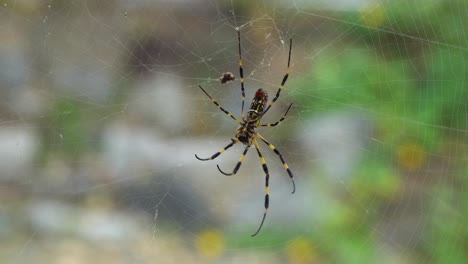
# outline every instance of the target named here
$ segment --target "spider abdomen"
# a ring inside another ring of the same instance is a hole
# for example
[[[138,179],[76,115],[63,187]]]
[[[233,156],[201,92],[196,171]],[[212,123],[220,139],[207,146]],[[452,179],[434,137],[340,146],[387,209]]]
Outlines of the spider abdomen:
[[[268,95],[266,91],[265,91],[261,88],[259,88],[256,92],[249,109],[247,115],[249,120],[255,120],[260,117],[262,115],[267,103],[268,99]]]

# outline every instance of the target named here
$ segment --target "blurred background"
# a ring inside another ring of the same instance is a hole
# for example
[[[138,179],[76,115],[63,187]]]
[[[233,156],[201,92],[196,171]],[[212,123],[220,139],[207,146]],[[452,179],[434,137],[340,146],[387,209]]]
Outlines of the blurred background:
[[[446,263],[465,263],[468,258],[468,93],[466,77],[468,70],[468,0],[440,0],[388,1],[368,0],[266,1],[213,1],[197,0],[161,1],[89,0],[0,0],[0,258],[2,263]],[[237,175],[226,177],[217,171],[216,164],[226,171],[233,169],[244,148],[239,143],[213,161],[197,161],[194,154],[207,158],[229,143],[238,125],[216,108],[197,86],[201,86],[236,117],[242,116],[237,44],[237,28],[241,33],[247,108],[256,89],[263,87],[273,99],[286,70],[290,37],[293,41],[290,76],[276,104],[263,119],[267,124],[279,120],[290,103],[294,103],[285,121],[273,128],[259,128],[260,133],[280,150],[296,178],[297,191],[291,196],[292,185],[278,157],[263,142],[260,146],[270,171],[270,210],[260,234],[251,238],[260,223],[264,209],[264,174],[255,151],[251,149]],[[228,71],[237,76],[235,80],[222,85],[218,77]]]

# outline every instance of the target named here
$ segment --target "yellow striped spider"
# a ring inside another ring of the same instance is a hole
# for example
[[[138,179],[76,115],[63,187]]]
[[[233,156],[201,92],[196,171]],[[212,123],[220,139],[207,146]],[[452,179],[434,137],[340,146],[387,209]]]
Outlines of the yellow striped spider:
[[[237,129],[235,137],[231,139],[232,142],[208,158],[200,158],[195,154],[196,158],[203,161],[212,160],[231,147],[236,143],[241,142],[246,146],[238,162],[231,173],[227,173],[221,170],[218,164],[217,166],[219,171],[223,174],[228,176],[236,174],[240,167],[248,151],[253,143],[255,147],[265,174],[265,197],[264,206],[265,210],[259,227],[252,237],[257,235],[263,226],[269,206],[269,173],[268,168],[259,148],[257,138],[264,142],[280,159],[292,182],[293,186],[293,194],[295,191],[295,184],[293,175],[279,150],[269,142],[255,130],[258,127],[274,127],[284,120],[292,105],[290,104],[285,113],[277,122],[269,124],[259,124],[262,118],[277,100],[288,78],[290,69],[290,63],[292,43],[292,39],[290,39],[290,45],[286,73],[273,100],[267,106],[268,100],[268,96],[267,92],[260,88],[255,93],[254,97],[246,115],[244,113],[245,92],[241,51],[240,32],[238,30],[239,65],[242,99],[242,121],[238,119],[225,109],[216,101],[200,86],[199,87],[210,99],[218,108],[240,125]]]

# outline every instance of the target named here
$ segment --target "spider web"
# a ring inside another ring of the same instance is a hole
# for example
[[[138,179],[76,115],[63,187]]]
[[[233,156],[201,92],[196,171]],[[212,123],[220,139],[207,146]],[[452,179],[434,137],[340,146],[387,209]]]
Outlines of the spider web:
[[[65,263],[201,263],[212,262],[252,263],[464,263],[468,235],[466,210],[468,109],[467,72],[468,37],[466,33],[468,1],[426,1],[277,1],[253,3],[246,1],[103,1],[5,0],[0,3],[0,257],[7,263]],[[213,105],[197,86],[202,85],[222,106],[240,119],[241,100],[236,30],[240,30],[246,90],[246,109],[255,91],[261,87],[273,98],[286,71],[290,37],[293,41],[290,76],[278,100],[262,121],[272,124],[282,116],[290,103],[294,103],[285,121],[273,128],[258,128],[259,132],[281,151],[296,180],[297,192],[291,196],[292,185],[279,159],[264,143],[258,142],[270,172],[270,208],[262,231],[252,239],[263,213],[265,176],[253,146],[236,175],[226,177],[218,172],[216,164],[226,171],[233,169],[245,146],[237,144],[213,161],[201,162],[193,156],[208,157],[229,143],[238,125]],[[233,72],[237,79],[222,85],[219,79],[226,72]]]

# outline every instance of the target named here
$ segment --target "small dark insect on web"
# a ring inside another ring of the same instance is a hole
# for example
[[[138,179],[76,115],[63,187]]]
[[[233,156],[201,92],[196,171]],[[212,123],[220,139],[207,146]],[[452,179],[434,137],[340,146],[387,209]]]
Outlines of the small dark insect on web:
[[[233,119],[239,126],[236,131],[236,135],[232,138],[230,143],[210,157],[206,158],[200,158],[195,154],[196,158],[202,161],[212,160],[216,158],[228,149],[239,142],[246,146],[237,164],[231,173],[226,173],[218,166],[218,170],[226,176],[235,175],[239,169],[248,151],[253,144],[257,152],[258,157],[265,175],[265,190],[264,211],[262,220],[257,230],[252,236],[256,236],[260,232],[266,217],[269,206],[269,171],[265,160],[260,150],[257,139],[266,144],[278,157],[292,182],[293,188],[292,194],[295,192],[295,188],[294,177],[283,157],[280,151],[265,138],[255,130],[260,127],[274,127],[283,121],[286,117],[292,105],[290,104],[283,116],[279,120],[274,123],[264,124],[260,122],[262,118],[278,99],[283,88],[287,80],[289,75],[292,44],[292,39],[290,39],[290,45],[286,72],[273,100],[268,105],[268,93],[261,88],[257,90],[246,115],[244,112],[245,94],[243,68],[241,50],[240,32],[238,31],[239,70],[242,100],[241,111],[242,116],[240,120],[224,108],[215,100],[200,86],[199,87],[211,101],[220,110]],[[220,79],[222,84],[235,79],[234,75],[230,72],[225,72]]]
[[[235,80],[235,77],[233,73],[229,72],[225,72],[219,79],[223,85],[224,84],[227,83],[227,82]]]

